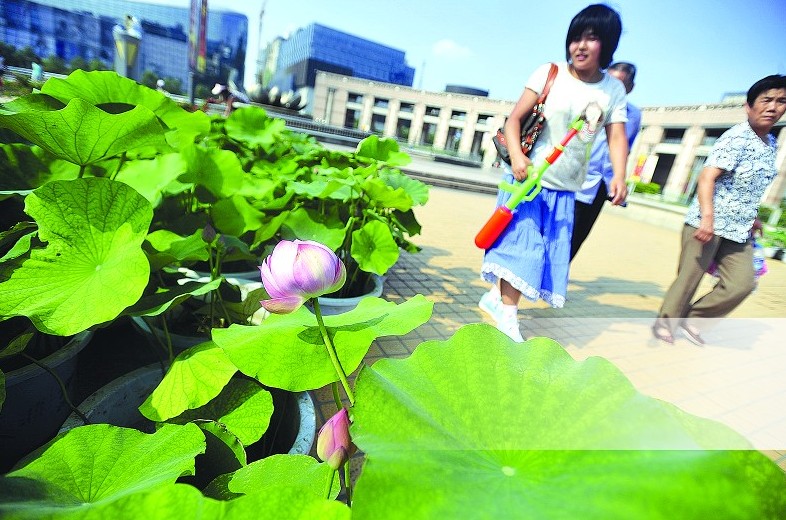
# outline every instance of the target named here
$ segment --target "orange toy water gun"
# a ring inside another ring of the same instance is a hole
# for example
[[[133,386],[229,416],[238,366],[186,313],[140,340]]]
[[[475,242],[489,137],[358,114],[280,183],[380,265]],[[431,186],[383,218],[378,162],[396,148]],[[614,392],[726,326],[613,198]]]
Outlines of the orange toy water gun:
[[[552,151],[542,164],[536,169],[529,167],[527,177],[523,182],[511,184],[505,182],[499,183],[499,188],[512,194],[505,204],[497,208],[490,218],[475,237],[475,245],[482,249],[488,249],[497,239],[513,218],[513,211],[521,202],[530,201],[541,191],[543,174],[557,159],[562,153],[565,147],[572,138],[581,132],[580,141],[590,142],[594,134],[602,112],[596,103],[592,103],[585,110],[570,126],[568,132],[562,140]]]

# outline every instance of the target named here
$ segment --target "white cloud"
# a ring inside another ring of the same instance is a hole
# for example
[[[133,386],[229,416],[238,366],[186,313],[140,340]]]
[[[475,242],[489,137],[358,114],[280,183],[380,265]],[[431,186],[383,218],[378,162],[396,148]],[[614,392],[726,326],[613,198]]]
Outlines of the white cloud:
[[[436,42],[432,47],[432,54],[437,57],[451,59],[462,59],[471,57],[473,53],[469,48],[461,45],[450,39],[443,39]]]

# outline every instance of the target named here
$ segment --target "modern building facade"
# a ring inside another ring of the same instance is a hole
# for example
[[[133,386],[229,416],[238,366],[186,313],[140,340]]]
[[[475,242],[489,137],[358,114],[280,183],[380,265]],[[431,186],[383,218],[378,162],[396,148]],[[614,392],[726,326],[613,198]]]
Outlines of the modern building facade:
[[[0,40],[19,49],[29,47],[40,57],[58,56],[67,62],[76,57],[101,60],[109,69],[113,68],[115,45],[111,30],[117,25],[122,25],[127,14],[140,20],[142,32],[140,55],[142,71],[150,70],[159,77],[177,78],[186,86],[189,77],[188,54],[189,8],[119,0],[1,0],[0,5]],[[214,75],[221,75],[223,69],[232,68],[238,70],[237,82],[242,83],[248,35],[248,18],[243,14],[211,8],[208,15],[207,43],[208,71]]]
[[[489,168],[498,158],[491,139],[513,108],[515,102],[494,100],[482,95],[463,94],[453,87],[453,92],[432,92],[320,71],[316,76],[312,114],[315,120],[326,124],[358,129],[397,139],[407,146],[432,148],[480,162]],[[643,182],[655,182],[662,186],[664,200],[684,202],[691,199],[695,192],[697,179],[713,143],[725,130],[746,119],[743,96],[725,98],[721,103],[696,106],[646,107],[642,109],[642,129],[630,153],[628,171],[631,175],[638,165]],[[786,193],[786,122],[781,121],[773,130],[779,145],[777,164],[779,175],[765,195],[765,203],[778,205]]]
[[[315,23],[299,29],[287,38],[278,38],[271,42],[262,53],[258,61],[264,68],[260,71],[263,85],[267,87],[276,87],[282,91],[295,91],[308,101],[306,111],[311,112],[317,71],[326,71],[378,82],[404,86],[412,86],[415,70],[406,63],[405,52]]]

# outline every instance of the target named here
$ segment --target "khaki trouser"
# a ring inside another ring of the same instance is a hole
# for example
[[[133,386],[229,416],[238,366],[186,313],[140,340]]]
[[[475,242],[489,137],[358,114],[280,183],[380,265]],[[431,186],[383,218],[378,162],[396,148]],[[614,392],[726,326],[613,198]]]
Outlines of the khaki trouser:
[[[683,319],[704,318],[716,318],[725,316],[738,306],[753,290],[755,286],[753,263],[753,249],[750,242],[740,243],[715,236],[707,243],[703,243],[693,237],[696,228],[685,224],[682,234],[682,248],[679,261],[677,277],[666,293],[659,314],[659,322],[669,327],[673,332]],[[695,302],[691,303],[703,276],[713,260],[717,263],[719,279],[714,288]]]

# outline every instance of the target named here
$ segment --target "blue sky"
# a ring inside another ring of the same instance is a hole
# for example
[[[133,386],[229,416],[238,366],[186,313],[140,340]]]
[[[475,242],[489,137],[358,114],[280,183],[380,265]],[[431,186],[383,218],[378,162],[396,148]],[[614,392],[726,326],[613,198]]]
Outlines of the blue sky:
[[[533,1],[509,0],[460,1],[452,0],[396,0],[392,2],[361,0],[267,0],[262,30],[263,43],[315,22],[405,51],[409,65],[416,69],[414,87],[440,91],[448,84],[459,84],[489,90],[491,98],[516,100],[529,74],[541,63],[564,60],[564,40],[571,18],[591,2],[567,0]],[[639,70],[631,101],[640,106],[677,105],[716,103],[727,92],[745,92],[756,79],[775,73],[786,74],[786,32],[782,24],[786,11],[786,0],[748,0],[744,2],[709,0],[623,0],[606,3],[622,14],[623,34],[614,59],[634,62]],[[259,11],[265,0],[208,0],[209,8],[221,7],[245,13],[249,18],[249,49],[247,67],[255,71]],[[152,0],[173,5],[189,5],[189,0]]]

